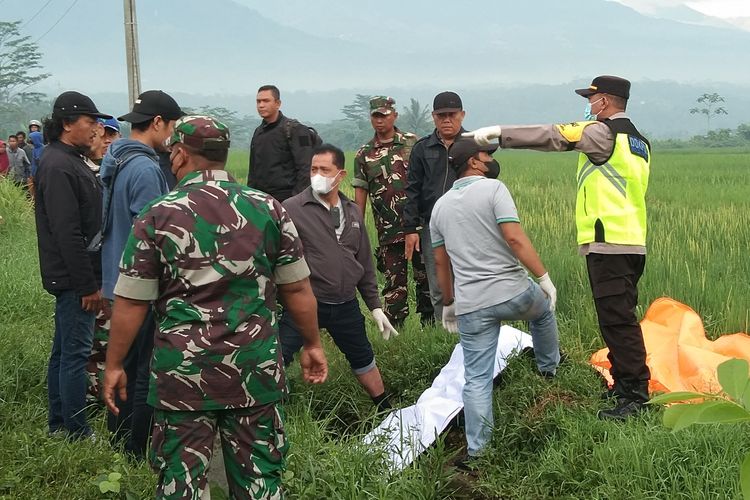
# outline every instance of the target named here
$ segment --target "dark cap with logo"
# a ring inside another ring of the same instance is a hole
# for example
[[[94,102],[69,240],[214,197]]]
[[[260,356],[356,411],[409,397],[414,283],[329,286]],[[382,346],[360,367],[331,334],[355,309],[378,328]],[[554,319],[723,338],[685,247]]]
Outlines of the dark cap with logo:
[[[619,77],[607,75],[595,77],[589,87],[584,89],[576,89],[575,92],[580,95],[587,98],[592,95],[602,93],[621,97],[625,99],[629,99],[630,88],[631,84],[628,80]]]
[[[173,133],[170,140],[170,145],[181,143],[201,151],[216,150],[225,150],[229,149],[230,143],[230,132],[228,127],[219,121],[209,116],[188,115],[182,117],[176,122]]]
[[[166,93],[160,90],[149,90],[140,94],[133,105],[132,112],[119,117],[118,120],[133,123],[142,123],[151,120],[156,116],[160,116],[165,120],[175,120],[185,115],[175,100]]]
[[[498,144],[491,144],[484,146],[480,146],[471,138],[460,138],[453,143],[448,152],[449,160],[452,167],[457,170],[461,167],[472,157],[480,152],[484,151],[491,155],[498,149]]]
[[[395,101],[392,97],[380,96],[374,96],[369,100],[370,108],[370,114],[372,115],[376,113],[388,115],[395,111]]]
[[[445,113],[461,111],[463,110],[461,98],[455,92],[445,91],[436,95],[433,102],[433,113]]]
[[[86,115],[101,118],[112,118],[112,116],[99,112],[94,103],[88,96],[75,91],[68,91],[59,95],[56,99],[53,105],[53,116],[59,118],[80,115]]]

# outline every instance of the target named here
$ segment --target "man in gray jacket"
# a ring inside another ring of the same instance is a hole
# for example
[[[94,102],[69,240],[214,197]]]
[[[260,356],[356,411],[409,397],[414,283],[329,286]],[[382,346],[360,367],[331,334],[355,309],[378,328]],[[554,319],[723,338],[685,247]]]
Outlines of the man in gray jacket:
[[[320,327],[326,328],[337,346],[347,359],[354,374],[381,411],[390,408],[380,373],[375,361],[372,347],[366,334],[364,319],[356,295],[358,289],[385,340],[398,334],[383,312],[378,291],[370,244],[362,214],[358,206],[339,192],[339,185],[346,174],[344,153],[335,146],[324,144],[314,149],[311,168],[311,186],[283,203],[296,226],[303,244],[305,257],[311,272],[310,280],[318,305],[318,320]],[[284,313],[280,321],[279,332],[285,365],[289,365],[302,346],[302,338],[290,315]]]

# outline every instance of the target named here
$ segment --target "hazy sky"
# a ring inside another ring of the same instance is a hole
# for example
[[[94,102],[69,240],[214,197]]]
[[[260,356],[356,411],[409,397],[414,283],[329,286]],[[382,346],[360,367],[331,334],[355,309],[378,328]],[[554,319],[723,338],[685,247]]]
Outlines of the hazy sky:
[[[685,5],[708,15],[723,18],[750,17],[750,0],[697,0],[693,1],[675,0],[616,0],[621,3],[629,6],[639,11],[649,13],[660,7],[667,7]]]

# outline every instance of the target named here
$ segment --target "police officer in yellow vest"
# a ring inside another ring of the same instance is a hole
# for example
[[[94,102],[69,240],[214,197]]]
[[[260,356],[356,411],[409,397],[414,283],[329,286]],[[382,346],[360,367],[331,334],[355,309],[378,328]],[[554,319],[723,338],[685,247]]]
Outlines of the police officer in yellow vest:
[[[519,148],[543,151],[579,151],[577,181],[576,220],[580,253],[586,256],[588,273],[601,332],[608,349],[615,385],[607,394],[618,398],[614,409],[599,411],[599,417],[607,419],[624,419],[640,411],[648,398],[648,383],[650,376],[641,328],[635,314],[638,296],[637,284],[644,270],[646,249],[646,218],[645,195],[648,182],[651,154],[650,144],[639,132],[625,113],[630,87],[630,81],[614,76],[599,76],[594,79],[589,87],[574,91],[588,100],[585,121],[565,124],[521,126],[495,126],[485,127],[463,135],[473,137],[478,144],[484,145],[499,137],[501,148]]]

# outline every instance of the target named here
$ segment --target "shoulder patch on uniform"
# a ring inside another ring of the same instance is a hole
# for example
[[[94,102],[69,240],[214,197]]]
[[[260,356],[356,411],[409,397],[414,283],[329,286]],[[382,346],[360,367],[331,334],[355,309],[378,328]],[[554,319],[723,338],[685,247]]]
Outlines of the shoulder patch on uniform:
[[[311,138],[307,135],[299,135],[298,138],[298,142],[301,147],[309,147],[312,145],[310,139]]]
[[[648,148],[644,140],[634,136],[628,135],[629,146],[631,153],[642,158],[648,162],[649,160],[649,153]]]
[[[595,122],[589,121],[584,121],[582,122],[576,122],[561,124],[556,125],[556,127],[565,140],[572,143],[580,141],[585,127]]]

